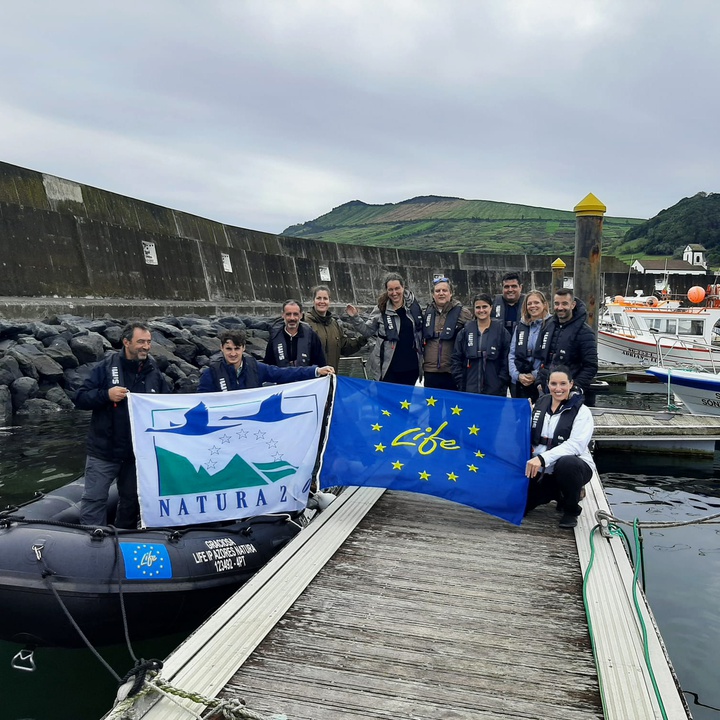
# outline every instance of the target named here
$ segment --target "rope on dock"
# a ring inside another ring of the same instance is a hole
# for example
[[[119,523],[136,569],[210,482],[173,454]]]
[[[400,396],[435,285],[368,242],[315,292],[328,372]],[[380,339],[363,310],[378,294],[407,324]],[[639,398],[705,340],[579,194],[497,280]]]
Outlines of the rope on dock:
[[[661,522],[643,521],[636,520],[632,521],[627,521],[616,517],[610,513],[600,510],[596,510],[596,518],[601,527],[607,527],[609,523],[620,525],[626,525],[630,527],[647,528],[660,528],[679,527],[706,524],[715,524],[720,522],[720,513],[718,513],[686,521],[665,521]]]
[[[115,706],[107,716],[107,720],[136,720],[143,715],[138,714],[139,709],[137,705],[139,699],[153,693],[157,693],[174,703],[189,715],[197,720],[254,720],[288,720],[287,716],[283,714],[266,715],[247,708],[244,699],[228,699],[210,698],[198,693],[189,692],[174,686],[154,672],[148,672],[141,687],[137,692],[130,694],[132,681],[120,688]],[[197,704],[206,706],[208,710],[207,714],[201,715],[185,705],[181,704],[178,698],[190,700]]]
[[[588,603],[587,590],[595,555],[595,534],[606,538],[620,537],[630,544],[620,525],[626,525],[633,528],[635,556],[632,593],[635,609],[640,625],[643,642],[643,653],[649,676],[663,720],[668,720],[667,712],[663,702],[651,661],[648,640],[648,633],[639,602],[640,583],[639,579],[644,569],[641,528],[666,528],[708,524],[717,524],[720,520],[720,512],[686,521],[642,522],[637,518],[632,521],[623,520],[603,510],[597,510],[595,514],[597,523],[590,531],[590,560],[583,579],[583,599],[586,611],[589,632],[597,669],[600,693],[603,706],[607,707],[604,684],[600,666],[597,661],[597,653],[593,628]]]

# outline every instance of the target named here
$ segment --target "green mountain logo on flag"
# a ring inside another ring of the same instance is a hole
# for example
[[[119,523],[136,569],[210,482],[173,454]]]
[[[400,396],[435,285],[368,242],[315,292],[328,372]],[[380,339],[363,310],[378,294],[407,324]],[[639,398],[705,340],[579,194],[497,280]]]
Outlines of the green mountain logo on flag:
[[[160,496],[164,496],[221,491],[249,487],[267,486],[296,473],[298,468],[285,461],[250,464],[236,454],[223,469],[212,475],[202,465],[196,470],[192,463],[184,456],[156,446],[155,451],[157,461]]]

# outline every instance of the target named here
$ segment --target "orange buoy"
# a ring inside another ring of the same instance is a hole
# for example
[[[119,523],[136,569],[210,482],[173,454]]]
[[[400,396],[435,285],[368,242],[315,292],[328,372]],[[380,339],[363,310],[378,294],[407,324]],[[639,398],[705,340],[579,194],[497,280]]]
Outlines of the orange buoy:
[[[698,286],[694,286],[689,289],[687,296],[691,303],[698,303],[702,302],[705,298],[706,292],[702,287]]]
[[[619,295],[616,295],[614,299],[615,304],[619,304],[623,303],[624,299],[624,297]]]

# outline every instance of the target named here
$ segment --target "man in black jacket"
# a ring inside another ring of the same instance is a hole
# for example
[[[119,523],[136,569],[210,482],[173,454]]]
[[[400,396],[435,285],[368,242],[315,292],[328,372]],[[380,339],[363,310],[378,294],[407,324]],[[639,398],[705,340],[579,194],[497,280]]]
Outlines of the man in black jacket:
[[[87,457],[85,471],[85,485],[80,507],[80,522],[85,525],[102,526],[107,524],[107,504],[110,485],[116,477],[119,496],[115,522],[117,528],[136,529],[139,515],[135,461],[132,444],[127,396],[128,392],[149,393],[168,393],[166,381],[149,352],[152,334],[144,324],[132,323],[125,326],[122,333],[123,349],[109,355],[95,366],[90,376],[76,393],[75,404],[80,409],[93,411],[87,441]]]
[[[265,364],[281,367],[306,367],[311,365],[326,366],[327,362],[320,338],[307,323],[301,322],[302,314],[302,307],[299,301],[290,299],[283,304],[282,312],[283,324],[272,327],[270,331],[270,337],[263,360]]]
[[[587,312],[582,301],[574,297],[572,290],[561,287],[554,296],[554,315],[545,325],[535,346],[535,356],[541,360],[542,366],[538,373],[537,380],[542,392],[547,392],[547,382],[552,366],[565,365],[570,369],[576,386],[582,389],[586,396],[585,404],[591,405],[594,397],[589,393],[591,384],[598,370],[597,340],[591,327],[585,322]]]
[[[500,321],[508,332],[511,338],[518,320],[520,319],[522,305],[525,296],[522,292],[522,285],[520,281],[520,275],[516,272],[507,272],[502,279],[502,294],[496,295],[493,301],[491,319]]]

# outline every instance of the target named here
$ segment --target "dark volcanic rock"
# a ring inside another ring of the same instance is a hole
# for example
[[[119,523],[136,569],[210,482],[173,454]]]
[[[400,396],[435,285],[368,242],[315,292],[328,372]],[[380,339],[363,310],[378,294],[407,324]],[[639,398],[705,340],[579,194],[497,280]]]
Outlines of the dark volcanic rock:
[[[181,338],[177,338],[174,340],[175,346],[174,353],[188,363],[193,364],[198,353],[198,346],[190,340],[186,340]]]
[[[73,410],[75,406],[64,390],[59,385],[47,389],[44,393],[44,398],[54,403],[64,410]]]
[[[76,369],[72,368],[64,370],[64,386],[66,391],[72,399],[74,399],[75,393],[85,381],[92,374],[93,365],[82,365]]]
[[[216,337],[208,336],[197,337],[197,336],[192,339],[198,349],[199,353],[210,356],[217,352],[221,349],[220,341]]]
[[[0,421],[13,411],[26,415],[37,416],[71,409],[78,388],[89,378],[95,365],[115,348],[122,352],[121,335],[125,322],[106,316],[101,319],[91,319],[70,315],[59,315],[40,322],[0,321]],[[259,359],[263,359],[269,335],[269,329],[279,322],[277,318],[242,317],[233,315],[209,318],[190,315],[178,317],[170,316],[153,318],[145,322],[151,331],[152,341],[151,353],[174,392],[191,393],[196,391],[202,369],[207,365],[211,356],[221,357],[218,335],[228,329],[246,329],[248,337],[247,352]]]
[[[23,352],[23,346],[17,345],[17,344],[8,351],[8,355],[14,358],[17,362],[23,376],[34,378],[35,380],[39,380],[39,374],[33,362],[28,355],[26,346]]]
[[[32,398],[27,400],[21,408],[17,412],[18,415],[34,418],[57,413],[64,410],[57,404],[49,400],[40,398]]]
[[[97,333],[87,333],[89,334],[73,336],[69,344],[71,349],[77,358],[80,364],[95,362],[99,361],[104,357],[106,340]]]
[[[38,393],[39,387],[38,381],[30,377],[21,377],[14,381],[10,387],[13,407],[16,413],[29,399],[35,398]]]
[[[11,321],[7,321],[0,319],[0,339],[17,339],[20,335],[31,336],[33,333],[32,325],[28,323],[20,323]]]
[[[34,337],[41,341],[45,341],[46,339],[56,337],[62,330],[57,326],[48,324],[41,322],[36,322],[32,323],[33,333]]]
[[[122,328],[118,326],[113,326],[106,328],[103,334],[108,340],[114,348],[119,348],[122,344]]]
[[[35,369],[35,374],[23,373],[42,381],[53,382],[57,382],[63,378],[63,368],[43,351],[35,345],[29,344],[15,346],[10,352],[18,361],[22,368],[22,358],[33,365]]]
[[[62,336],[57,335],[46,348],[45,352],[48,357],[53,359],[57,363],[64,369],[73,368],[77,367],[80,363],[71,349],[68,343]]]
[[[13,413],[12,397],[10,389],[5,384],[0,384],[0,426],[5,425],[11,422]]]
[[[0,357],[0,385],[10,386],[12,382],[22,376],[22,374],[17,360],[11,356],[7,355],[4,357]]]

